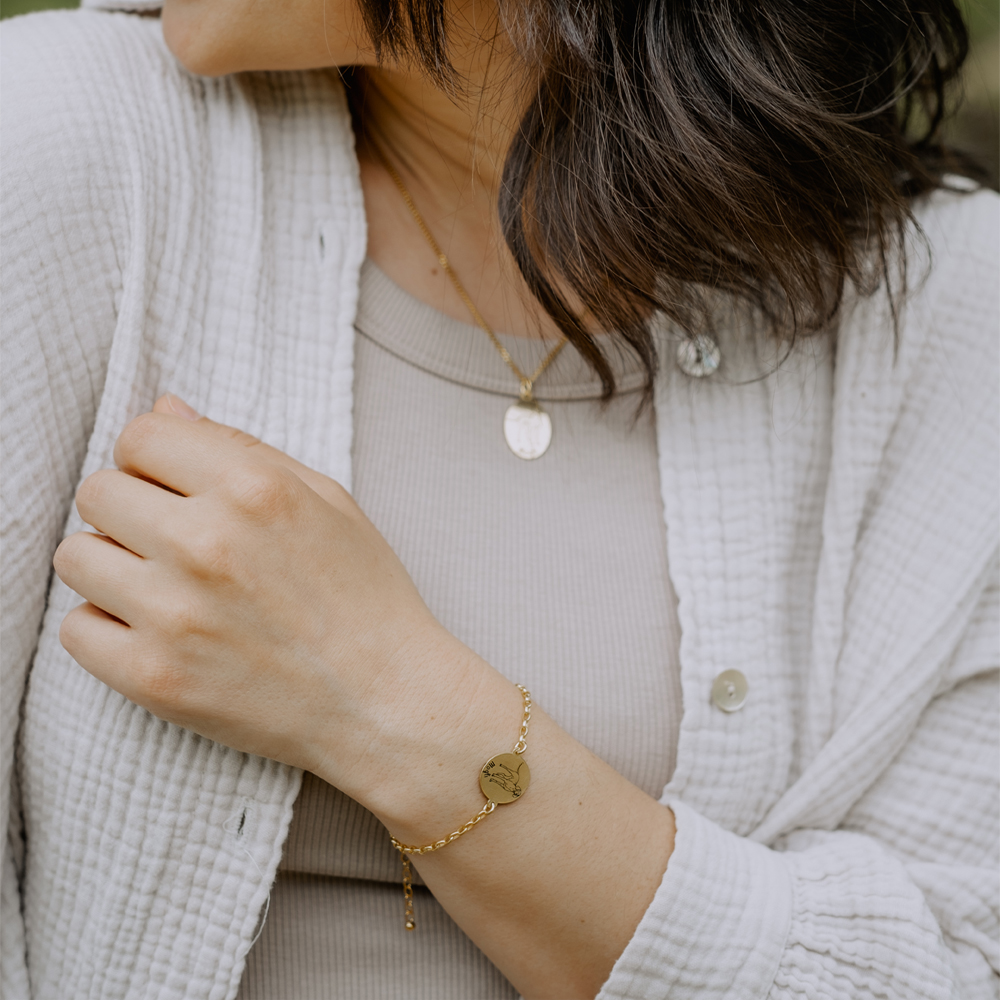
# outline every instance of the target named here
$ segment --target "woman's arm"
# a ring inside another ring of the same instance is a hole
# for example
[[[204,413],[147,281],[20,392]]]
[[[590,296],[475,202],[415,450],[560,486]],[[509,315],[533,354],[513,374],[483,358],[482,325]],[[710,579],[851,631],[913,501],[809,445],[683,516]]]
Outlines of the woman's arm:
[[[737,836],[676,801],[677,830],[659,821],[621,777],[586,768],[571,739],[545,718],[542,739],[529,749],[536,797],[499,812],[471,836],[419,861],[421,875],[454,919],[528,997],[590,997],[618,961],[600,996],[610,998],[715,998],[872,997],[988,1000],[1000,990],[1000,961],[996,848],[999,815],[1000,702],[996,664],[997,596],[995,563],[981,593],[978,611],[950,667],[956,684],[931,703],[903,751],[853,808],[839,830],[800,830],[784,840],[779,851]],[[451,776],[457,785],[461,769],[457,750]],[[662,886],[655,871],[670,856]],[[403,818],[409,837],[420,832]],[[517,698],[505,714],[516,717]]]
[[[404,844],[439,840],[479,811],[478,769],[488,757],[512,747],[521,717],[521,698],[512,685],[434,622],[386,542],[336,484],[230,428],[171,415],[184,407],[161,399],[157,411],[129,424],[115,451],[121,472],[106,470],[87,479],[76,500],[84,519],[128,548],[86,534],[67,538],[55,556],[59,576],[90,601],[66,617],[62,641],[81,664],[155,714],[227,744],[312,770],[375,812]],[[929,870],[906,867],[903,846],[852,832],[799,831],[782,853],[726,831],[677,802],[675,816],[592,755],[537,709],[533,715],[526,754],[533,782],[523,800],[500,808],[468,835],[418,862],[422,877],[455,920],[527,997],[591,997],[611,973],[605,996],[775,997],[812,991],[836,996],[954,997],[962,974],[985,996],[990,987],[988,962],[959,957],[921,891]],[[942,724],[974,762],[995,754],[994,702],[982,699],[992,684],[971,682],[936,701],[909,744],[923,767],[944,767],[951,749],[937,752]],[[993,843],[996,818],[986,809],[956,824],[949,799],[929,790],[921,797],[888,796],[879,814],[903,825],[941,821],[937,885],[965,877],[948,852],[953,830],[973,844]],[[949,772],[960,799],[979,793],[980,771],[959,765]],[[980,912],[959,903],[974,942],[990,932]],[[980,885],[991,861],[974,857]],[[975,708],[977,723],[955,724]]]
[[[55,557],[57,573],[89,601],[66,616],[60,637],[80,664],[155,714],[237,748],[308,768],[380,815],[395,835],[407,842],[436,840],[474,815],[483,804],[477,775],[485,759],[514,745],[521,718],[521,696],[509,682],[444,630],[430,615],[398,560],[371,524],[339,486],[248,437],[204,419],[194,422],[169,415],[177,402],[166,398],[125,430],[115,451],[120,470],[89,476],[76,496],[83,519],[121,544],[84,532],[65,539]],[[419,864],[444,906],[528,996],[594,996],[655,894],[670,852],[673,815],[584,748],[536,708],[532,717],[527,758],[533,769],[533,784],[523,800],[500,809],[472,833]],[[171,494],[138,476],[169,486]]]
[[[439,851],[414,859],[424,880],[444,908],[526,998],[589,998],[596,995],[653,899],[673,848],[674,815],[570,736],[539,708],[533,708],[525,759],[531,768],[531,784],[523,799],[498,808],[472,832]],[[422,704],[414,705],[413,725],[426,736],[426,747],[412,772],[371,790],[366,803],[403,844],[418,845],[437,841],[474,815],[483,805],[478,768],[495,753],[509,751],[517,735],[522,698],[507,680],[479,661],[479,686],[466,706],[448,694],[448,650],[444,646]]]

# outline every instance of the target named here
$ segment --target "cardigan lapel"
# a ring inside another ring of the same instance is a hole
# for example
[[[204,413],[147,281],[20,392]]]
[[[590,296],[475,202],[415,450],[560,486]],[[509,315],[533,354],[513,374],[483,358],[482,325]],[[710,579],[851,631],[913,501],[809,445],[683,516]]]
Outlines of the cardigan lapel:
[[[656,388],[657,429],[670,573],[677,594],[684,707],[675,773],[663,797],[677,796],[728,829],[744,834],[755,826],[786,787],[796,767],[795,741],[776,735],[795,732],[795,712],[804,695],[800,667],[808,658],[812,593],[800,581],[814,577],[819,555],[819,527],[828,466],[832,361],[827,337],[803,341],[783,360],[748,325],[733,318],[722,341],[723,367],[711,379],[691,379],[671,364],[670,344],[663,349],[664,367]],[[713,705],[710,693],[714,678],[726,669],[739,669],[748,679],[749,695],[743,710],[728,715]]]
[[[745,381],[770,362],[753,361],[736,347],[737,323],[730,324],[723,359],[738,359],[712,379],[700,383],[667,366],[656,388],[657,422],[670,571],[678,597],[684,706],[676,770],[663,798],[678,797],[724,827],[767,844],[799,827],[835,828],[907,739],[928,701],[948,682],[943,672],[995,567],[995,551],[981,540],[991,537],[997,512],[996,478],[992,412],[964,413],[966,399],[994,401],[996,392],[975,383],[996,369],[973,326],[964,342],[942,341],[929,308],[911,297],[896,350],[886,297],[879,295],[845,303],[834,362],[825,337],[803,343],[765,379]],[[748,677],[749,693],[744,710],[728,716],[711,706],[711,681],[722,670],[736,668]],[[938,289],[939,309],[960,311],[963,304]],[[911,248],[913,274],[928,264],[917,246]],[[775,742],[775,730],[795,734],[787,743]],[[939,379],[948,378],[953,391],[942,393]]]
[[[190,78],[168,61],[175,78],[155,98],[174,114],[170,126],[187,131],[180,137],[140,119],[124,131],[134,137],[127,174],[132,198],[128,258],[124,266],[122,301],[104,389],[82,475],[113,464],[113,444],[122,427],[169,389],[212,418],[246,429],[350,487],[353,320],[365,240],[364,212],[345,100],[335,74],[283,74],[206,81]],[[225,997],[234,995],[281,853],[301,775],[295,769],[230,749],[156,719],[76,666],[58,644],[58,624],[77,598],[55,581],[29,689],[24,737],[26,785],[58,815],[78,817],[71,829],[31,829],[31,898],[57,906],[57,914],[32,913],[35,925],[54,919],[78,944],[67,966],[46,968],[44,979],[77,996],[83,981],[92,996]],[[136,956],[123,985],[117,959],[121,955]],[[66,532],[83,527],[74,510]]]
[[[838,342],[831,470],[823,523],[823,549],[817,582],[812,651],[805,690],[801,773],[752,836],[766,844],[799,827],[836,828],[909,738],[930,700],[949,685],[948,664],[996,571],[995,530],[997,512],[995,338],[982,338],[982,326],[955,324],[964,306],[961,281],[951,281],[939,264],[931,279],[933,300],[951,332],[946,340],[920,286],[910,294],[896,347],[886,297],[880,293],[848,309]],[[927,275],[926,247],[913,240],[908,267],[913,275]]]

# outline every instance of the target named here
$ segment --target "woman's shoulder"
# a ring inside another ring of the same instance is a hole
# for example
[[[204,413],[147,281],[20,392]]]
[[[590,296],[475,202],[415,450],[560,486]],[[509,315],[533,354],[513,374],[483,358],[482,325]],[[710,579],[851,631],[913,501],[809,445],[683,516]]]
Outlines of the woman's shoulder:
[[[318,156],[334,181],[354,169],[349,122],[338,74],[317,72],[237,75],[210,79],[191,75],[172,55],[164,42],[159,19],[122,12],[76,10],[39,13],[8,20],[0,30],[0,77],[4,98],[0,145],[3,175],[4,231],[9,240],[4,255],[8,263],[19,245],[40,261],[56,258],[93,284],[93,246],[115,244],[117,263],[130,256],[129,247],[156,254],[158,245],[185,243],[169,239],[163,234],[223,210],[236,197],[243,212],[259,209],[260,172],[271,170],[271,187],[283,192]],[[115,283],[115,276],[101,275],[102,283]],[[132,242],[139,235],[146,249]]]
[[[871,295],[850,297],[845,322],[838,333],[839,355],[855,355],[860,366],[869,365],[877,355],[891,372],[883,383],[890,394],[907,383],[927,381],[946,391],[960,383],[976,394],[991,393],[997,380],[997,330],[1000,319],[1000,291],[996,282],[1000,264],[1000,194],[956,176],[945,178],[945,186],[920,198],[913,206],[913,219],[904,236],[905,254],[889,265],[889,276],[894,292],[888,295],[884,284]]]
[[[123,12],[82,9],[31,14],[4,22],[0,34],[4,112],[2,124],[6,196],[16,198],[21,191],[33,200],[66,201],[67,207],[78,211],[87,192],[67,190],[67,176],[81,184],[127,190],[138,181],[146,190],[145,197],[168,198],[172,180],[197,178],[219,159],[256,150],[271,118],[281,117],[285,158],[294,157],[296,144],[309,152],[321,144],[342,172],[352,169],[350,133],[342,88],[335,72],[276,73],[204,78],[191,74],[172,56],[163,39],[159,19]]]
[[[948,178],[949,189],[939,190],[921,201],[914,213],[919,230],[913,234],[914,253],[907,266],[907,281],[913,301],[907,305],[914,321],[905,323],[921,355],[943,361],[950,357],[949,367],[954,376],[992,395],[997,379],[997,330],[1000,323],[1000,291],[996,280],[1000,267],[1000,197],[995,191],[975,186],[961,178]]]
[[[7,20],[0,27],[0,75],[4,96],[3,122],[5,172],[23,170],[45,180],[51,161],[106,165],[110,157],[131,162],[133,176],[155,181],[161,171],[196,173],[224,148],[256,142],[260,120],[278,107],[288,122],[315,114],[316,99],[341,88],[336,73],[303,72],[243,74],[213,78],[200,77],[186,70],[169,50],[163,38],[160,18],[131,12],[83,8],[35,13]]]
[[[121,112],[124,105],[150,104],[142,97],[154,93],[165,77],[177,74],[156,19],[90,10],[58,10],[32,14],[5,21],[0,29],[0,46],[5,104],[5,126],[11,140],[27,140],[51,127],[66,139],[87,137],[97,131],[102,122],[122,128]],[[155,105],[147,109],[155,114]]]
[[[144,175],[151,179],[167,165],[160,162],[166,155],[182,163],[198,140],[198,129],[189,126],[198,116],[197,80],[184,73],[165,47],[158,20],[121,13],[78,10],[42,12],[5,21],[0,32],[0,77],[4,98],[2,150],[6,210],[20,206],[30,218],[41,212],[68,218],[110,211],[117,216],[129,210],[128,178]]]
[[[953,491],[952,500],[959,507],[972,497],[992,497],[987,506],[996,507],[994,475],[997,453],[995,416],[998,390],[1000,303],[997,276],[1000,265],[1000,196],[987,189],[976,188],[958,178],[948,178],[948,187],[920,199],[913,207],[914,223],[907,231],[903,273],[890,267],[896,290],[905,278],[905,295],[888,295],[884,285],[870,295],[851,297],[837,334],[835,420],[852,445],[842,453],[848,463],[856,462],[860,441],[882,439],[880,457],[871,459],[887,478],[904,470],[926,482],[938,482],[946,463],[953,466],[953,481],[965,483],[965,490]],[[980,493],[973,484],[984,485]]]
[[[914,217],[926,241],[926,250],[930,255],[929,277],[936,271],[948,272],[961,269],[966,262],[981,261],[983,265],[995,267],[1000,259],[1000,194],[957,176],[945,178],[947,186],[920,200],[914,208]],[[979,291],[995,296],[996,286],[992,285]]]
[[[66,73],[86,77],[96,86],[108,70],[122,69],[122,56],[143,49],[159,49],[165,58],[167,52],[157,18],[95,9],[61,9],[36,12],[7,19],[0,24],[4,61],[12,80],[22,73],[37,79],[47,76],[56,78]]]

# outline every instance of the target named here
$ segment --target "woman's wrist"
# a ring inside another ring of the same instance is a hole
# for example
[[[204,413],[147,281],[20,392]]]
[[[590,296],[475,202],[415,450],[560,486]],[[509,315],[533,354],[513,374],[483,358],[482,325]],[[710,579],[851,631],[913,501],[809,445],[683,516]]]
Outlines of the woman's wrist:
[[[516,686],[438,624],[418,631],[400,651],[380,689],[375,690],[366,726],[372,740],[365,754],[344,753],[336,734],[325,756],[330,763],[318,775],[342,789],[379,817],[395,836],[410,843],[434,841],[467,820],[481,808],[484,800],[478,784],[478,769],[491,755],[509,750],[516,741],[522,710],[522,697]],[[359,763],[345,774],[342,762],[346,757]]]
[[[492,756],[511,751],[517,740],[523,712],[523,697],[514,684],[480,659],[478,682],[465,692],[449,691],[425,730],[425,739],[420,752],[420,764],[393,796],[388,808],[375,811],[394,836],[405,843],[415,845],[432,843],[457,829],[480,811],[487,801],[480,786],[480,770]]]
[[[628,943],[661,882],[674,845],[673,814],[574,739],[538,706],[533,704],[525,759],[531,769],[530,787],[515,803],[500,806],[468,833],[442,849],[410,858],[440,904],[522,993],[537,996],[593,997]],[[499,750],[510,750],[517,737],[523,705],[516,687],[500,676],[504,692],[514,692],[514,703],[497,712],[489,739],[470,752],[471,741],[466,741],[445,796],[407,806],[419,823],[404,815],[397,821],[380,815],[394,837],[410,845],[425,845],[444,838],[474,816],[485,801],[478,782],[480,765]],[[416,906],[416,924],[421,925],[420,905]],[[399,920],[405,917],[401,892]]]

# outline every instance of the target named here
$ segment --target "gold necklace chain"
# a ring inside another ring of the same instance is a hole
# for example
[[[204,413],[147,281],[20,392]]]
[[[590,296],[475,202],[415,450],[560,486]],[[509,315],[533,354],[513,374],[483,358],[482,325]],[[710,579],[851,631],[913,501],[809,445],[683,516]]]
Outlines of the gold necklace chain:
[[[485,332],[505,362],[520,382],[519,396],[523,402],[533,402],[533,385],[568,342],[564,338],[542,361],[530,376],[524,374],[479,311],[455,273],[447,257],[434,237],[414,202],[400,175],[372,135],[366,131],[366,136],[373,150],[395,184],[425,239],[435,253],[440,264],[475,321]]]

